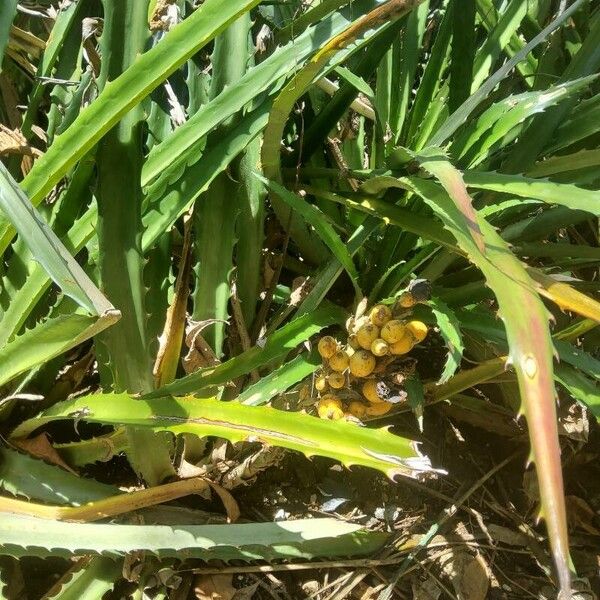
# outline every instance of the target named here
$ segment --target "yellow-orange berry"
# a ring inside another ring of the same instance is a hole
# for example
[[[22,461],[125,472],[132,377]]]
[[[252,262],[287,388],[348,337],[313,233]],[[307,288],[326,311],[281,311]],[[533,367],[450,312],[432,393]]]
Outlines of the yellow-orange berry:
[[[382,327],[381,332],[381,338],[390,344],[392,344],[400,340],[404,335],[406,331],[406,328],[402,322],[398,320],[390,320]]]
[[[377,403],[384,402],[384,398],[381,397],[378,392],[378,386],[379,382],[375,379],[371,379],[364,382],[362,389],[363,396],[371,403]]]
[[[319,340],[318,345],[318,351],[321,356],[325,359],[329,359],[334,355],[337,350],[337,341],[331,336],[324,336]]]
[[[428,328],[426,324],[421,321],[414,320],[407,323],[406,328],[418,343],[422,341],[426,338],[428,332]]]
[[[349,363],[349,359],[348,355],[344,351],[338,350],[330,357],[329,361],[329,365],[331,369],[335,371],[342,372],[348,367]]]
[[[366,414],[366,406],[362,402],[356,401],[351,401],[348,407],[348,412],[354,417],[360,419],[364,418]]]
[[[401,294],[396,303],[397,306],[403,308],[411,308],[416,304],[416,300],[411,292],[408,291]]]
[[[356,334],[356,338],[360,347],[366,350],[370,350],[372,342],[379,337],[379,328],[371,323],[368,323],[359,329]]]
[[[408,333],[399,340],[389,345],[390,350],[391,354],[396,355],[402,355],[407,353],[411,350],[414,345],[414,339],[411,334]]]
[[[344,413],[341,400],[333,395],[326,395],[321,399],[317,405],[318,416],[324,419],[337,420],[341,419],[344,415]]]
[[[355,334],[353,334],[348,337],[348,346],[355,350],[359,349],[360,345]]]
[[[380,402],[382,403],[372,404],[366,408],[366,414],[369,416],[381,416],[389,412],[393,405],[387,402]]]
[[[331,388],[335,389],[339,389],[343,388],[346,382],[345,376],[340,372],[332,372],[327,378],[327,382]]]
[[[326,390],[327,388],[327,378],[323,375],[319,375],[315,380],[315,388],[318,392],[322,392]]]
[[[373,355],[377,357],[381,357],[389,354],[389,347],[387,342],[380,338],[376,338],[378,339],[374,340],[370,348]]]
[[[370,316],[371,323],[378,327],[382,327],[386,323],[392,318],[392,314],[390,309],[387,305],[379,304],[372,308],[369,316]]]
[[[349,365],[351,374],[357,377],[366,377],[371,374],[376,364],[376,359],[370,352],[361,349],[355,352],[355,353],[350,359]]]

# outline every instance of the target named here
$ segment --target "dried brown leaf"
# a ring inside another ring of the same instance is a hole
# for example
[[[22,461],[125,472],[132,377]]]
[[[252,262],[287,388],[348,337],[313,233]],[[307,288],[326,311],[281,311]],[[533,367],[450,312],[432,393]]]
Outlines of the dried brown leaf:
[[[12,440],[15,446],[33,456],[55,465],[59,466],[76,475],[79,475],[66,463],[65,463],[56,450],[50,442],[47,434],[44,432],[33,438],[27,439],[20,439]]]
[[[220,362],[209,345],[205,340],[201,334],[202,330],[208,326],[217,322],[223,322],[219,320],[210,319],[202,321],[194,321],[190,319],[186,327],[186,333],[185,342],[189,350],[186,355],[182,360],[182,364],[185,371],[188,375],[200,369],[218,365]]]
[[[588,441],[589,429],[589,422],[587,416],[587,411],[579,404],[575,402],[568,404],[563,402],[557,407],[559,434],[565,436],[574,441],[584,443]]]
[[[213,482],[209,482],[211,487],[220,498],[225,508],[228,518],[228,522],[233,523],[239,519],[241,512],[237,503],[237,502],[230,492],[221,486]]]
[[[437,600],[441,597],[442,591],[433,577],[429,577],[423,581],[422,581],[417,578],[414,578],[411,584],[412,588],[412,596],[414,600]]]
[[[196,600],[233,600],[237,590],[232,586],[232,575],[225,574],[223,575],[200,575],[196,578],[193,590]]]
[[[480,554],[472,555],[463,548],[458,547],[449,556],[445,561],[442,567],[443,572],[450,580],[455,591],[457,600],[484,600],[487,596],[490,584],[490,573],[488,565]]]
[[[252,482],[258,474],[268,468],[277,464],[282,460],[286,453],[283,448],[271,446],[263,446],[261,449],[246,458],[238,465],[229,471],[225,473],[221,480],[221,484],[227,489],[232,489],[241,485],[246,485]]]

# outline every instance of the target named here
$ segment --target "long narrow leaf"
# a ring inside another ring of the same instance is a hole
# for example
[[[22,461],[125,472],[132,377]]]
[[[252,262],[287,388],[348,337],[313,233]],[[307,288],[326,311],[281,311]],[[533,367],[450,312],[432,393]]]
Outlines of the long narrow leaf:
[[[449,117],[429,141],[431,146],[441,146],[467,119],[476,108],[510,72],[523,59],[536,47],[544,41],[548,36],[571,16],[587,0],[577,0],[561,13],[520,51],[497,71],[469,98]]]
[[[319,455],[337,460],[346,466],[361,465],[380,470],[390,477],[401,475],[415,477],[421,472],[431,471],[429,460],[419,455],[411,441],[394,435],[388,431],[365,428],[343,421],[334,422],[300,413],[287,412],[268,407],[246,406],[234,401],[230,402],[189,397],[177,398],[165,396],[147,400],[134,398],[127,394],[96,394],[62,402],[39,415],[20,424],[12,433],[12,437],[23,437],[44,424],[59,420],[79,420],[116,426],[123,425],[154,431],[163,431],[179,434],[185,433],[200,436],[218,436],[234,442],[253,440],[298,451],[308,456]]]
[[[411,177],[409,186],[422,197],[443,220],[471,260],[484,274],[498,301],[499,313],[505,324],[510,350],[509,358],[517,373],[522,403],[522,409],[527,418],[532,449],[532,458],[536,465],[542,503],[541,513],[546,520],[550,541],[562,591],[570,590],[570,575],[568,565],[568,538],[556,414],[552,359],[553,348],[550,336],[547,310],[535,291],[535,286],[523,266],[512,254],[507,245],[491,226],[481,219],[480,226],[486,242],[486,256],[482,259],[481,253],[475,248],[470,236],[464,230],[457,211],[432,183]]]
[[[0,70],[1,72],[5,48],[8,43],[11,25],[17,11],[17,0],[5,0],[0,7]]]
[[[289,521],[278,523],[253,523],[222,525],[136,525],[71,523],[67,528],[63,522],[31,517],[2,514],[0,521],[0,537],[5,555],[18,557],[27,556],[65,556],[88,554],[99,554],[112,557],[120,557],[136,551],[147,551],[161,558],[198,558],[204,560],[262,560],[327,557],[342,555],[367,555],[379,549],[387,539],[387,534],[366,531],[360,526],[333,519],[312,519]]]
[[[118,320],[118,316],[109,311],[105,316],[100,317],[77,314],[59,316],[45,320],[32,329],[16,337],[0,349],[0,363],[3,367],[0,371],[0,386],[38,365],[42,364],[74,347],[92,337]]]
[[[600,216],[600,191],[584,189],[574,185],[565,183],[557,183],[546,180],[541,180],[517,175],[486,172],[466,171],[463,177],[467,187],[490,190],[526,198],[533,198],[546,203],[562,205],[573,210],[579,210],[588,212],[596,216]]]
[[[81,267],[67,251],[54,233],[47,225],[11,176],[5,166],[0,162],[0,208],[13,224],[37,261],[39,261],[56,284],[70,297],[91,314],[100,315],[114,308],[99,291]]]
[[[243,0],[233,3],[226,0],[206,0],[198,10],[171,31],[161,43],[139,57],[133,66],[106,87],[97,99],[81,112],[74,123],[61,135],[57,137],[49,150],[35,164],[32,170],[23,182],[23,188],[35,206],[68,171],[87,152],[118,122],[121,117],[144,98],[173,72],[241,14],[258,4],[259,0]],[[4,250],[12,237],[12,229],[5,223],[0,223],[0,251]]]
[[[257,175],[260,180],[271,189],[286,203],[303,217],[307,223],[313,226],[320,237],[329,248],[333,254],[343,266],[353,282],[355,289],[359,291],[358,282],[358,274],[351,256],[346,247],[324,215],[319,209],[298,197],[279,184]]]

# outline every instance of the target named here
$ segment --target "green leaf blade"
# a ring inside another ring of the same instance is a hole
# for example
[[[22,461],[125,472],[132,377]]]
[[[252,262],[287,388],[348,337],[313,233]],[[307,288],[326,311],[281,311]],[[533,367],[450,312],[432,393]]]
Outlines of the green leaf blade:
[[[398,475],[413,477],[432,471],[429,460],[417,452],[412,441],[395,435],[385,430],[375,430],[344,421],[331,421],[301,413],[287,412],[268,407],[243,405],[239,403],[189,397],[178,398],[167,396],[150,399],[136,399],[126,393],[118,394],[95,394],[59,403],[36,417],[22,423],[11,433],[15,437],[24,437],[42,425],[59,420],[82,420],[116,426],[122,425],[148,431],[221,437],[233,442],[253,440],[298,451],[308,456],[318,455],[334,459],[348,467],[358,465],[377,469],[392,478]]]

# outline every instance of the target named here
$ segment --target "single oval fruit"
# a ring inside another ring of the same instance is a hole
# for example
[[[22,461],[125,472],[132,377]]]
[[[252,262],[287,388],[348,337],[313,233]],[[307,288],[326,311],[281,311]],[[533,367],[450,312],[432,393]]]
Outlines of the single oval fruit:
[[[327,378],[327,382],[331,388],[336,389],[340,389],[344,387],[346,382],[345,376],[340,372],[332,372]]]
[[[409,308],[413,307],[417,303],[413,295],[410,291],[406,291],[401,294],[396,303],[397,307],[405,308]]]
[[[373,355],[377,357],[381,357],[386,355],[390,352],[388,343],[384,340],[378,337],[372,344],[370,349]]]
[[[381,397],[378,391],[379,380],[374,379],[369,380],[365,381],[362,387],[362,394],[369,402],[374,404],[384,402],[384,398]]]
[[[369,316],[372,324],[378,327],[382,327],[386,323],[391,320],[392,316],[391,309],[387,306],[382,304],[378,304],[372,308]]]
[[[407,323],[406,327],[407,329],[417,342],[422,342],[426,337],[428,332],[428,328],[426,324],[421,321],[414,320]]]
[[[382,403],[372,404],[366,408],[366,414],[369,416],[381,416],[389,412],[393,405],[389,403],[385,402],[380,402]]]
[[[330,357],[329,361],[329,365],[331,369],[335,371],[342,372],[348,367],[349,363],[349,357],[344,351],[338,350]]]
[[[404,335],[406,331],[406,327],[401,321],[397,320],[390,320],[382,327],[381,332],[381,338],[390,344],[392,344],[400,340]]]
[[[356,401],[351,401],[348,407],[348,412],[354,417],[358,419],[362,419],[365,417],[367,408],[362,402]]]
[[[348,337],[348,346],[355,350],[359,349],[360,345],[355,334],[353,334]]]
[[[321,356],[325,359],[329,359],[334,355],[337,350],[337,341],[331,336],[323,336],[318,343],[318,351]]]
[[[414,344],[414,339],[412,335],[408,333],[396,342],[389,345],[390,350],[391,354],[396,355],[402,355],[408,353],[413,348]]]
[[[356,334],[356,338],[360,347],[366,350],[370,350],[373,341],[379,337],[379,328],[371,323],[368,323],[359,329]]]
[[[355,352],[355,354],[350,358],[349,365],[351,374],[357,377],[366,377],[371,374],[375,367],[376,363],[375,357],[369,352],[361,349]]]
[[[317,406],[317,412],[321,419],[329,419],[332,421],[339,421],[344,415],[344,410],[342,407],[342,402],[337,398],[333,400],[321,400]]]
[[[327,388],[327,379],[325,375],[319,375],[315,380],[315,388],[318,392],[322,392],[326,390]]]
[[[329,394],[320,399],[317,405],[317,412],[319,416],[324,419],[338,420],[344,417],[344,413],[341,400],[333,395]]]

